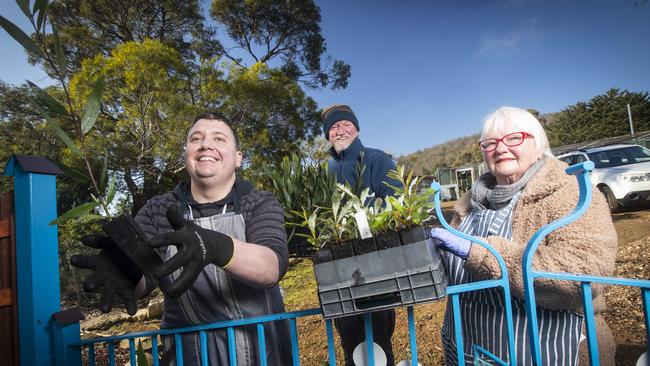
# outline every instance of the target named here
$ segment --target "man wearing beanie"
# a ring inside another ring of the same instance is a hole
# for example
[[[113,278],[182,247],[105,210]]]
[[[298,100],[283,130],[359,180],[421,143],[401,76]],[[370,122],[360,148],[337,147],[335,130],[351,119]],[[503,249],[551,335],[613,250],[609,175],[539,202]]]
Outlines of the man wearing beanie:
[[[383,198],[393,194],[393,190],[384,183],[386,181],[395,187],[401,183],[386,177],[387,172],[395,168],[395,164],[390,156],[381,150],[364,147],[358,136],[360,128],[359,123],[352,109],[346,105],[334,105],[323,110],[322,115],[324,135],[331,144],[330,153],[332,158],[328,162],[328,169],[335,174],[338,182],[343,183],[348,182],[353,188],[361,178],[363,187],[370,187],[369,194]],[[354,366],[352,355],[355,348],[365,341],[363,315],[333,319],[339,333],[345,356],[345,366]],[[395,310],[390,310],[372,312],[373,339],[385,351],[387,358],[387,366],[395,366],[394,357],[392,348],[391,339],[395,326]],[[358,178],[357,163],[361,163],[365,168],[362,176]]]
[[[393,190],[382,182],[387,181],[393,186],[400,183],[385,176],[389,170],[395,169],[395,163],[389,155],[378,149],[364,147],[358,136],[360,129],[359,123],[352,109],[346,105],[333,105],[323,110],[322,114],[323,124],[323,130],[325,137],[331,144],[330,152],[331,158],[328,162],[329,171],[336,174],[339,183],[347,182],[353,187],[357,184],[356,167],[358,160],[366,167],[362,177],[364,187],[370,187],[370,193],[378,197],[384,198],[393,194]]]

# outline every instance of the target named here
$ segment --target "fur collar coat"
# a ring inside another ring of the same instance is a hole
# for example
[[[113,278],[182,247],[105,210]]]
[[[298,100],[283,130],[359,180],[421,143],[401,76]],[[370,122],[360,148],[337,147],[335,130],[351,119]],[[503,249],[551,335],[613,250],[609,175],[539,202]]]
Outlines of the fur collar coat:
[[[484,239],[503,256],[509,273],[512,296],[523,298],[523,275],[521,266],[523,254],[529,239],[542,226],[567,215],[576,206],[579,195],[579,190],[576,178],[565,173],[566,164],[554,158],[550,157],[528,183],[514,210],[512,225],[513,236],[511,240],[496,236],[490,236]],[[539,245],[533,260],[533,268],[540,271],[598,275],[603,276],[611,275],[614,270],[617,246],[617,236],[608,207],[602,195],[594,188],[591,204],[584,215],[573,223],[550,233]],[[535,286],[537,304],[550,309],[563,309],[582,313],[581,289],[579,282],[542,279],[536,279]],[[482,246],[474,244],[465,264],[466,269],[471,270],[479,279],[497,278],[501,275],[497,260]],[[471,212],[470,196],[469,192],[456,203],[452,225],[457,227],[463,218]],[[593,284],[592,287],[596,314],[602,312],[605,306],[602,286]]]

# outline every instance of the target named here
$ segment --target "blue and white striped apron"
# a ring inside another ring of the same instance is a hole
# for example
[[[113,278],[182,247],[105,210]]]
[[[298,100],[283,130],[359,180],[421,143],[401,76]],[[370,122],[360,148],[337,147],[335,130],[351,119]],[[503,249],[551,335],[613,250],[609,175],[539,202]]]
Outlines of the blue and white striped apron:
[[[460,294],[460,310],[466,363],[472,364],[474,360],[471,352],[473,344],[478,344],[504,361],[508,359],[507,329],[502,290],[494,288]],[[543,365],[578,365],[578,348],[583,320],[583,316],[567,311],[550,310],[538,306],[537,311]],[[512,240],[512,218],[515,206],[522,194],[520,190],[507,206],[497,210],[474,210],[464,218],[458,229],[467,234],[478,237],[499,236]],[[517,365],[532,365],[527,326],[527,316],[523,299],[513,299],[512,304],[517,360]],[[447,365],[457,365],[456,349],[451,302],[448,301],[442,333],[442,339],[445,351]],[[455,285],[477,281],[470,272],[464,270],[464,260],[448,252],[444,252],[447,262],[447,268],[450,284]]]

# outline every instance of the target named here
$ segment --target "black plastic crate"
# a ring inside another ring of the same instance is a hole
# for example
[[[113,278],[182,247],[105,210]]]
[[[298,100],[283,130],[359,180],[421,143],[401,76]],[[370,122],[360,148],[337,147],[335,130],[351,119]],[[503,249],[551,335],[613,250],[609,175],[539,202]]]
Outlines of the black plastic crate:
[[[437,300],[445,296],[448,281],[444,269],[442,258],[431,238],[421,241],[405,245],[317,264],[313,265],[318,288],[319,301],[325,318],[333,318],[358,314]]]

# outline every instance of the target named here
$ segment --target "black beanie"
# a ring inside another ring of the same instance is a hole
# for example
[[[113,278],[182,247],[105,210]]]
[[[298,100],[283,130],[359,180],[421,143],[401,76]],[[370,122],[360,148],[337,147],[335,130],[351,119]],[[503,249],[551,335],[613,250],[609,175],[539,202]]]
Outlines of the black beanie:
[[[337,122],[343,120],[349,120],[354,124],[358,131],[360,130],[358,121],[353,111],[348,105],[343,105],[339,104],[337,105],[333,105],[323,110],[322,114],[323,126],[323,132],[326,139],[328,139],[329,135],[329,131],[332,126]]]

